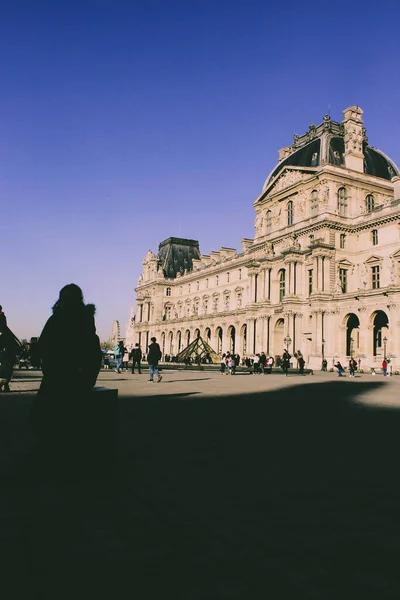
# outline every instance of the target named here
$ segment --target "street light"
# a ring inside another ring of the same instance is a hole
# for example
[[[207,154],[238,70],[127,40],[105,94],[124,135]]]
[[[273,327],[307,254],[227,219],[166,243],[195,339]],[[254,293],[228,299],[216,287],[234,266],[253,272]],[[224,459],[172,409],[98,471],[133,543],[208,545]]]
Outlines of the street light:
[[[384,359],[386,359],[386,353],[387,341],[388,341],[386,337],[383,338],[384,350]]]
[[[289,345],[290,347],[291,341],[292,341],[290,336],[288,334],[284,339],[284,341],[286,346],[287,352],[289,349]]]

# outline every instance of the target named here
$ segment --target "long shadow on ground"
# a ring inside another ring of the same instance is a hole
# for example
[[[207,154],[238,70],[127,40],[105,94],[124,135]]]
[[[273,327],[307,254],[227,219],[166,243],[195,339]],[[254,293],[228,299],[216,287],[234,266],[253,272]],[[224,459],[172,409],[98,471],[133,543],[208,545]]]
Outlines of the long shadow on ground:
[[[66,597],[75,589],[75,597],[113,594],[113,598],[172,598],[186,600],[241,598],[255,599],[280,598],[331,600],[342,598],[398,598],[398,579],[400,482],[398,477],[400,410],[367,408],[355,402],[357,393],[372,391],[378,396],[380,383],[337,382],[296,386],[282,390],[229,397],[170,396],[120,399],[120,455],[115,479],[99,483],[25,488],[22,480],[8,494],[15,501],[11,513],[13,528],[3,553],[9,573],[24,572],[28,578],[32,598]],[[48,587],[52,581],[61,582],[56,589]]]

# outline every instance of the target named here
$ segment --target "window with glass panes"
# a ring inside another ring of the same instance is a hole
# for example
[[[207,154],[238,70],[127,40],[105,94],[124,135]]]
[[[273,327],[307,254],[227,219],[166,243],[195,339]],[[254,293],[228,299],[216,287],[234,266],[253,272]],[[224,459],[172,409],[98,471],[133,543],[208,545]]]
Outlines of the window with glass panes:
[[[346,235],[344,234],[340,234],[340,248],[343,249],[345,248],[346,242]]]
[[[378,231],[379,230],[375,229],[373,230],[372,231],[372,244],[374,245],[378,245]]]
[[[369,194],[366,198],[366,209],[369,213],[373,211],[374,207],[374,199],[373,195]]]
[[[380,267],[381,266],[378,265],[371,267],[372,285],[372,289],[379,289],[380,287]]]
[[[293,202],[291,201],[289,201],[287,205],[287,223],[288,225],[292,225],[293,223]]]
[[[279,299],[280,301],[284,298],[285,294],[285,271],[284,269],[280,271],[279,276]]]
[[[313,291],[313,271],[314,270],[310,269],[308,271],[308,291],[309,295],[311,295]]]
[[[348,270],[343,268],[340,268],[339,271],[339,276],[341,288],[343,293],[347,293],[347,280]]]

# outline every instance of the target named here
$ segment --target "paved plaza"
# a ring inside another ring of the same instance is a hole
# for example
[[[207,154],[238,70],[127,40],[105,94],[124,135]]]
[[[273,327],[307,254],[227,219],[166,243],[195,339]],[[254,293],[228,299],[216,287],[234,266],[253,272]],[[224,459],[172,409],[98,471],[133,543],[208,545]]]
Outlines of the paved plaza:
[[[17,372],[10,394],[0,396],[1,432],[0,460],[2,491],[0,502],[2,567],[13,583],[13,593],[4,597],[16,599],[23,588],[32,598],[111,597],[148,599],[170,597],[180,600],[226,599],[277,599],[398,598],[400,535],[399,517],[400,493],[398,466],[400,451],[400,378],[364,375],[351,379],[317,371],[314,375],[250,375],[224,376],[210,371],[164,370],[162,383],[148,383],[148,375],[101,371],[97,385],[119,389],[119,444],[116,469],[112,476],[81,482],[32,481],[16,467],[30,443],[27,414],[41,379],[38,371]]]

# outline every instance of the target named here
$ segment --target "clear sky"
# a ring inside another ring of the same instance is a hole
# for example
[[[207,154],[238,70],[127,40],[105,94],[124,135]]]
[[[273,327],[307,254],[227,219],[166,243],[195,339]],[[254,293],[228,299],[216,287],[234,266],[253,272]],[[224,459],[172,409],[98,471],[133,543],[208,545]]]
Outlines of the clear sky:
[[[149,248],[156,252],[160,241],[172,235],[197,239],[204,255],[223,246],[240,249],[242,237],[253,237],[254,210],[252,204],[261,191],[264,180],[277,161],[277,149],[292,142],[294,133],[305,133],[310,123],[319,124],[329,108],[333,119],[341,121],[343,109],[355,103],[363,108],[369,141],[400,164],[399,76],[400,54],[400,2],[345,1],[171,0],[34,0],[3,0],[0,9],[0,231],[1,265],[0,300],[12,329],[22,338],[38,335],[62,286],[73,281],[83,288],[86,301],[96,303],[98,332],[103,340],[110,336],[113,319],[119,319],[123,334],[143,258]]]

